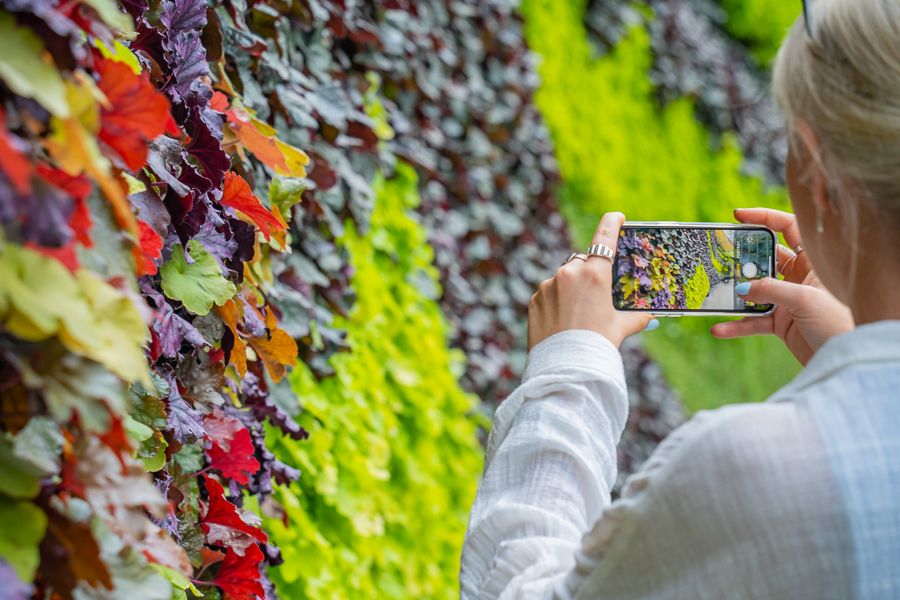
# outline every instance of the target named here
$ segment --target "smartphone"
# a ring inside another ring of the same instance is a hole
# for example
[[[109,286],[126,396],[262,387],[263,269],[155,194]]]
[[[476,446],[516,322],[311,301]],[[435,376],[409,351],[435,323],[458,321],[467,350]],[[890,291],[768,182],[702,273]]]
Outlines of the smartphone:
[[[774,232],[762,226],[735,224],[660,222],[626,222],[620,232],[613,268],[613,302],[616,309],[626,311],[645,311],[663,316],[698,315],[702,316],[769,315],[774,309],[774,305],[746,302],[735,293],[735,286],[740,283],[776,275],[776,238]]]

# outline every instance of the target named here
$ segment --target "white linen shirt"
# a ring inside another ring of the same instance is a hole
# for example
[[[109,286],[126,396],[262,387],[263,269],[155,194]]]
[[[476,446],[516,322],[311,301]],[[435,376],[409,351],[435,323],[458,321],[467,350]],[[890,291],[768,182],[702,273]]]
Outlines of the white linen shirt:
[[[761,599],[900,598],[900,321],[886,321],[863,326],[827,342],[795,379],[763,404],[741,404],[698,413],[659,446],[642,469],[627,480],[621,499],[610,503],[610,490],[616,478],[616,446],[624,426],[628,407],[622,363],[617,349],[601,335],[587,331],[566,331],[550,337],[532,350],[522,384],[497,410],[487,449],[484,474],[472,511],[462,554],[461,589],[462,599],[696,599],[712,598]]]

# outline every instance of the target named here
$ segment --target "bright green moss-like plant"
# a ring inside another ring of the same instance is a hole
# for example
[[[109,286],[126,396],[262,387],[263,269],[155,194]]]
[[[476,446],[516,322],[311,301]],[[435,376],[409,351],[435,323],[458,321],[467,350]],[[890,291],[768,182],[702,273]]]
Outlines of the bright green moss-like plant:
[[[457,598],[460,547],[483,458],[477,436],[476,398],[463,392],[456,381],[463,367],[463,356],[447,349],[447,327],[436,300],[437,272],[432,266],[433,255],[424,230],[411,214],[419,199],[412,169],[400,164],[395,180],[376,179],[377,199],[370,232],[363,237],[351,230],[343,240],[351,256],[358,301],[351,315],[344,323],[352,351],[330,359],[337,375],[319,383],[301,363],[292,374],[292,385],[304,409],[298,421],[312,434],[307,442],[296,442],[273,434],[272,441],[276,456],[303,469],[302,478],[288,488],[277,487],[276,494],[286,514],[266,519],[265,528],[280,546],[286,563],[270,572],[280,594],[287,598]]]
[[[797,17],[802,11],[802,3],[782,0],[722,0],[721,4],[728,14],[727,27],[733,35],[748,42],[754,56],[761,64],[768,65],[774,60],[781,42]]]
[[[633,28],[610,54],[597,58],[589,44],[583,25],[584,2],[577,0],[523,0],[527,38],[531,48],[541,56],[542,87],[538,90],[537,103],[550,129],[564,182],[560,202],[578,247],[586,244],[600,216],[607,210],[622,210],[630,220],[733,221],[733,207],[766,205],[787,208],[784,191],[767,191],[759,180],[740,175],[741,155],[732,139],[725,135],[718,148],[707,132],[695,119],[692,105],[686,98],[660,108],[653,95],[653,86],[647,74],[651,61],[648,33],[641,27]],[[715,341],[708,335],[710,320],[693,318],[664,323],[662,329],[644,338],[649,352],[661,365],[671,384],[680,392],[690,411],[731,402],[761,400],[793,376],[798,366],[775,340],[755,339],[727,342]]]
[[[685,285],[686,306],[690,309],[700,309],[703,303],[710,291],[710,282],[704,266],[699,264],[694,273],[690,278]]]

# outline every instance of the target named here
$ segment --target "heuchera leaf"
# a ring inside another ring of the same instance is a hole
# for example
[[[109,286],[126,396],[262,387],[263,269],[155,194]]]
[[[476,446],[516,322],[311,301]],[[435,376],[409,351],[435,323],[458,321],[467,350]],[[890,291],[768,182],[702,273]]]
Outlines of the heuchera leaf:
[[[249,340],[250,344],[260,357],[273,380],[277,382],[281,380],[286,372],[286,368],[292,366],[297,359],[298,349],[295,341],[285,332],[277,326],[277,321],[271,307],[266,306],[266,328],[269,335],[260,337],[254,337]]]
[[[90,234],[93,222],[87,203],[87,198],[93,190],[93,186],[88,178],[82,175],[73,176],[61,170],[40,162],[37,166],[38,174],[53,185],[67,193],[75,202],[74,208],[69,221],[69,226],[74,234],[76,240],[84,246],[90,248],[93,244]]]
[[[0,106],[0,170],[4,171],[20,195],[26,195],[30,193],[31,189],[29,181],[32,169],[31,163],[20,151],[5,128],[5,110]]]
[[[45,59],[44,46],[39,38],[29,29],[17,26],[13,16],[3,11],[0,15],[0,77],[13,92],[28,98],[33,98],[52,114],[61,118],[68,117],[70,112],[63,80],[53,64]]]
[[[192,239],[187,246],[192,263],[188,263],[182,245],[177,243],[173,246],[171,258],[160,269],[162,281],[162,289],[168,297],[181,301],[188,310],[198,315],[208,314],[213,304],[221,305],[235,295],[237,290],[233,283],[223,277],[219,266],[214,257],[208,253],[198,241]]]
[[[224,441],[213,441],[207,452],[209,460],[209,468],[219,470],[224,476],[246,486],[249,482],[249,478],[257,473],[261,467],[254,455],[255,451],[249,431],[242,427],[228,443],[227,447],[223,447]]]
[[[243,377],[247,371],[246,345],[238,329],[238,322],[241,317],[241,313],[238,308],[238,304],[239,300],[229,300],[216,310],[229,330],[232,337],[232,346],[228,354],[229,361],[233,364],[239,376]]]
[[[31,581],[39,562],[38,545],[44,535],[47,524],[47,520],[43,512],[30,502],[24,501],[15,501],[5,498],[0,503],[0,557],[12,566],[19,578],[24,581]]]
[[[229,126],[242,145],[256,156],[261,162],[270,167],[278,174],[293,177],[305,177],[306,173],[305,167],[309,162],[309,157],[302,151],[279,140],[275,136],[275,130],[263,122],[236,107],[229,109],[226,113]]]
[[[222,590],[225,600],[254,600],[265,597],[265,592],[261,582],[260,565],[264,558],[262,552],[257,545],[251,545],[242,556],[230,548],[227,552],[212,583]]]
[[[257,542],[265,543],[269,540],[259,526],[261,522],[259,518],[251,513],[243,513],[233,504],[226,499],[223,486],[217,481],[207,477],[202,477],[209,496],[209,501],[202,513],[200,523],[207,536],[207,540],[210,545],[221,546],[232,549],[240,555],[245,555],[247,548]]]
[[[279,219],[263,206],[260,201],[252,192],[247,182],[239,175],[229,170],[225,175],[223,194],[220,203],[225,206],[235,209],[255,223],[268,241],[273,230],[286,230],[286,223]]]
[[[99,137],[120,156],[129,169],[136,170],[144,166],[147,156],[147,144],[165,131],[167,122],[170,118],[169,103],[165,96],[157,92],[146,77],[137,75],[126,64],[108,59],[97,60],[97,71],[100,77],[98,85],[108,100],[108,105],[104,105],[101,111],[101,126]]]
[[[165,2],[162,14],[160,20],[166,28],[172,31],[186,31],[194,29],[202,29],[206,24],[206,6],[205,2],[196,0],[170,0]]]
[[[156,274],[158,270],[157,261],[160,257],[163,246],[163,240],[150,225],[140,219],[138,222],[139,240],[143,261],[137,265],[137,275],[139,276]]]

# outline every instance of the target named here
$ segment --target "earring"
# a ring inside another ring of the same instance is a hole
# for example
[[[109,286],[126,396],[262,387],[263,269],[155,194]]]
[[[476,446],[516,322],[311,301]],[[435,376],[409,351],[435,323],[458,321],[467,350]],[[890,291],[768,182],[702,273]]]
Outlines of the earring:
[[[825,229],[824,221],[823,217],[819,214],[817,216],[817,232],[820,234],[824,233]]]

